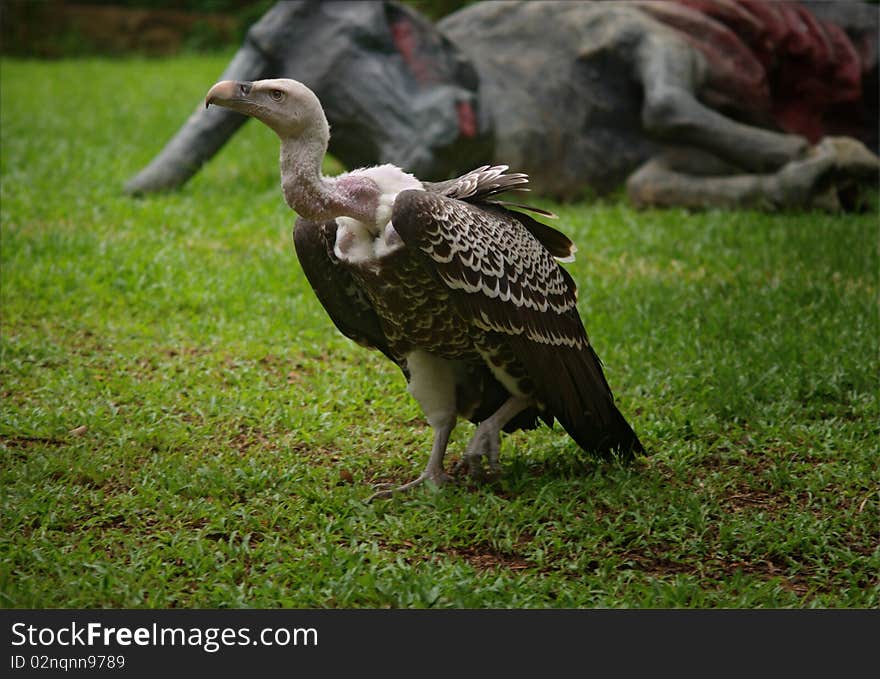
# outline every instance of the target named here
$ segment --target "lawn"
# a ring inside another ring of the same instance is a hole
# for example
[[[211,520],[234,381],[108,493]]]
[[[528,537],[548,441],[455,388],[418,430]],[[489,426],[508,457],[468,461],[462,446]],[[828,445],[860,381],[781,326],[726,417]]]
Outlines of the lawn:
[[[622,199],[551,207],[580,250],[569,269],[580,287],[580,309],[620,406],[651,453],[628,467],[602,463],[581,452],[559,427],[505,437],[500,483],[476,488],[463,484],[367,505],[372,483],[414,478],[426,461],[431,435],[395,366],[338,335],[305,281],[291,245],[292,216],[279,193],[276,138],[264,127],[251,123],[181,192],[136,200],[122,195],[122,184],[158,151],[221,73],[229,54],[161,60],[2,61],[2,342],[0,346],[1,606],[6,607],[875,607],[880,606],[880,474],[878,470],[878,214],[840,215],[744,212],[634,211]],[[450,458],[457,459],[473,427],[462,423],[452,440]]]

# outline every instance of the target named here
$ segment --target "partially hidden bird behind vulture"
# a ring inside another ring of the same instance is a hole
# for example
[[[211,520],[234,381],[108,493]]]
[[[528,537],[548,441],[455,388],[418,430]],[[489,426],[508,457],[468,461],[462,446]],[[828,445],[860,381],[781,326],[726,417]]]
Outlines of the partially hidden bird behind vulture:
[[[481,167],[453,180],[435,183],[423,182],[391,164],[354,170],[335,177],[323,177],[321,169],[331,133],[318,97],[302,83],[285,78],[251,82],[221,81],[209,90],[206,101],[259,119],[281,138],[281,184],[287,204],[299,215],[294,228],[295,249],[306,277],[335,325],[344,335],[366,347],[378,349],[400,367],[435,436],[425,471],[410,483],[384,488],[370,498],[386,497],[428,481],[441,485],[450,479],[442,467],[448,440],[459,416],[478,424],[461,460],[475,479],[484,474],[483,455],[491,473],[499,473],[500,432],[535,428],[539,418],[551,426],[556,418],[580,447],[608,459],[616,453],[626,461],[645,449],[614,403],[613,396],[576,309],[576,284],[556,260],[571,261],[576,248],[566,236],[525,214],[521,210],[550,215],[540,210],[498,200],[498,193],[526,189],[527,175],[507,172],[507,166]]]

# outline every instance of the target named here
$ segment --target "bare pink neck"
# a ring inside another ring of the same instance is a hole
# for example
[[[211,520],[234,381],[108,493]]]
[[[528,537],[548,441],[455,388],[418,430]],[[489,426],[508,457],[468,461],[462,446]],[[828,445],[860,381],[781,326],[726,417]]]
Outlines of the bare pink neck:
[[[300,215],[309,220],[318,222],[329,221],[342,216],[346,216],[368,223],[373,221],[378,203],[378,188],[374,184],[361,186],[362,182],[345,177],[339,179],[324,177],[321,168],[326,149],[326,143],[319,140],[282,140],[280,160],[282,187],[286,203]]]

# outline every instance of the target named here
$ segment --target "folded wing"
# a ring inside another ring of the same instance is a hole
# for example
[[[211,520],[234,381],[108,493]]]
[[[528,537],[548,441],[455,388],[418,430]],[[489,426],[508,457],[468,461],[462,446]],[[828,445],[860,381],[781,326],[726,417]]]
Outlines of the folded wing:
[[[402,191],[395,200],[392,223],[408,248],[420,252],[424,263],[450,291],[450,300],[463,322],[468,323],[506,343],[534,384],[536,398],[547,414],[554,416],[581,447],[607,457],[617,450],[625,457],[644,451],[637,437],[616,407],[598,358],[592,348],[576,307],[576,286],[568,273],[558,265],[555,257],[572,254],[573,246],[562,234],[486,198],[498,192],[492,189],[480,196],[479,186],[455,193],[451,188],[458,179],[440,186],[442,190]],[[556,251],[552,253],[539,239],[543,235]],[[465,195],[465,201],[452,195]]]

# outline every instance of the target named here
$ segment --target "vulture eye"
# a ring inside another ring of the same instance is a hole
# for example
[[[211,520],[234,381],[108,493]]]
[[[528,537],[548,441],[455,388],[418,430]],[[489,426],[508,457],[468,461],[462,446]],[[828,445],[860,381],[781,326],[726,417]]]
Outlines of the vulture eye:
[[[275,101],[281,101],[284,97],[284,92],[278,89],[274,89],[270,91],[271,98]]]

